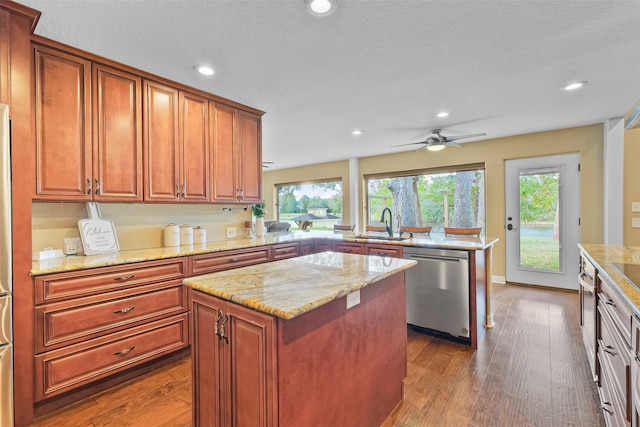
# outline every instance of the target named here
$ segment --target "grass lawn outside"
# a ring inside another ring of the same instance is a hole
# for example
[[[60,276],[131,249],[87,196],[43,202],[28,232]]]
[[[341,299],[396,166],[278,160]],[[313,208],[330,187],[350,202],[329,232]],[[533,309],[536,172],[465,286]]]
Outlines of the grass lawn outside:
[[[520,263],[522,267],[537,270],[542,270],[559,271],[559,241],[552,238],[540,237],[528,237],[522,236],[520,242],[521,249],[520,258]]]

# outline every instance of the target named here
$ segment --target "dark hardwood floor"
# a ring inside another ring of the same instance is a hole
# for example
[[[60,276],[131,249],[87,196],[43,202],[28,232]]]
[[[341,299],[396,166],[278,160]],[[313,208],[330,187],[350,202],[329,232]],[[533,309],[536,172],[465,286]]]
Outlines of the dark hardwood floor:
[[[495,327],[486,333],[476,352],[462,345],[431,337],[409,330],[408,337],[408,376],[405,383],[405,398],[385,422],[383,427],[465,426],[605,426],[599,410],[596,386],[591,380],[579,327],[579,302],[577,292],[571,292],[512,285],[494,285],[493,300]],[[32,426],[191,426],[191,360],[185,359],[72,405],[64,410],[38,418]]]

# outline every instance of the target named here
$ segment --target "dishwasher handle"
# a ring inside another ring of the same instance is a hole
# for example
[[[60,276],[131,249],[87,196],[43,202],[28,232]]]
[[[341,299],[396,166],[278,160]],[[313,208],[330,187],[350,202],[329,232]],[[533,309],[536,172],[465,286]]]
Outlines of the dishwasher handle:
[[[459,262],[465,260],[461,258],[449,257],[445,256],[429,255],[407,254],[404,259],[413,259],[424,260],[431,261],[429,260],[438,261],[444,261]]]

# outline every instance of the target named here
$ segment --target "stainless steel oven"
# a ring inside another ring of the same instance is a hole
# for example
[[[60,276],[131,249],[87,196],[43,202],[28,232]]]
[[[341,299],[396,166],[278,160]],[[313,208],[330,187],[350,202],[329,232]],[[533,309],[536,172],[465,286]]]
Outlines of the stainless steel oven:
[[[598,381],[598,375],[596,363],[596,341],[597,337],[596,332],[597,289],[596,274],[595,268],[585,256],[581,254],[580,261],[580,270],[578,278],[580,297],[581,317],[580,322],[584,344],[589,361],[589,364],[594,381]]]

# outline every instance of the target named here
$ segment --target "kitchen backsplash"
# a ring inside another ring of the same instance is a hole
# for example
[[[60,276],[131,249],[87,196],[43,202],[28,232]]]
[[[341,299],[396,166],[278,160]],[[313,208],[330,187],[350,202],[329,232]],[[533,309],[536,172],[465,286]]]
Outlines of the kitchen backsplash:
[[[195,228],[199,226],[206,229],[207,242],[227,240],[227,226],[236,227],[237,238],[245,235],[245,221],[251,220],[251,204],[246,212],[240,208],[244,206],[168,204],[133,204],[99,203],[102,218],[113,221],[121,250],[143,249],[163,246],[163,228],[170,223],[180,225],[187,224]],[[64,237],[79,237],[78,221],[88,217],[85,203],[32,203],[32,250],[37,251],[49,247],[56,249],[63,249]],[[232,209],[227,211],[222,209]]]

